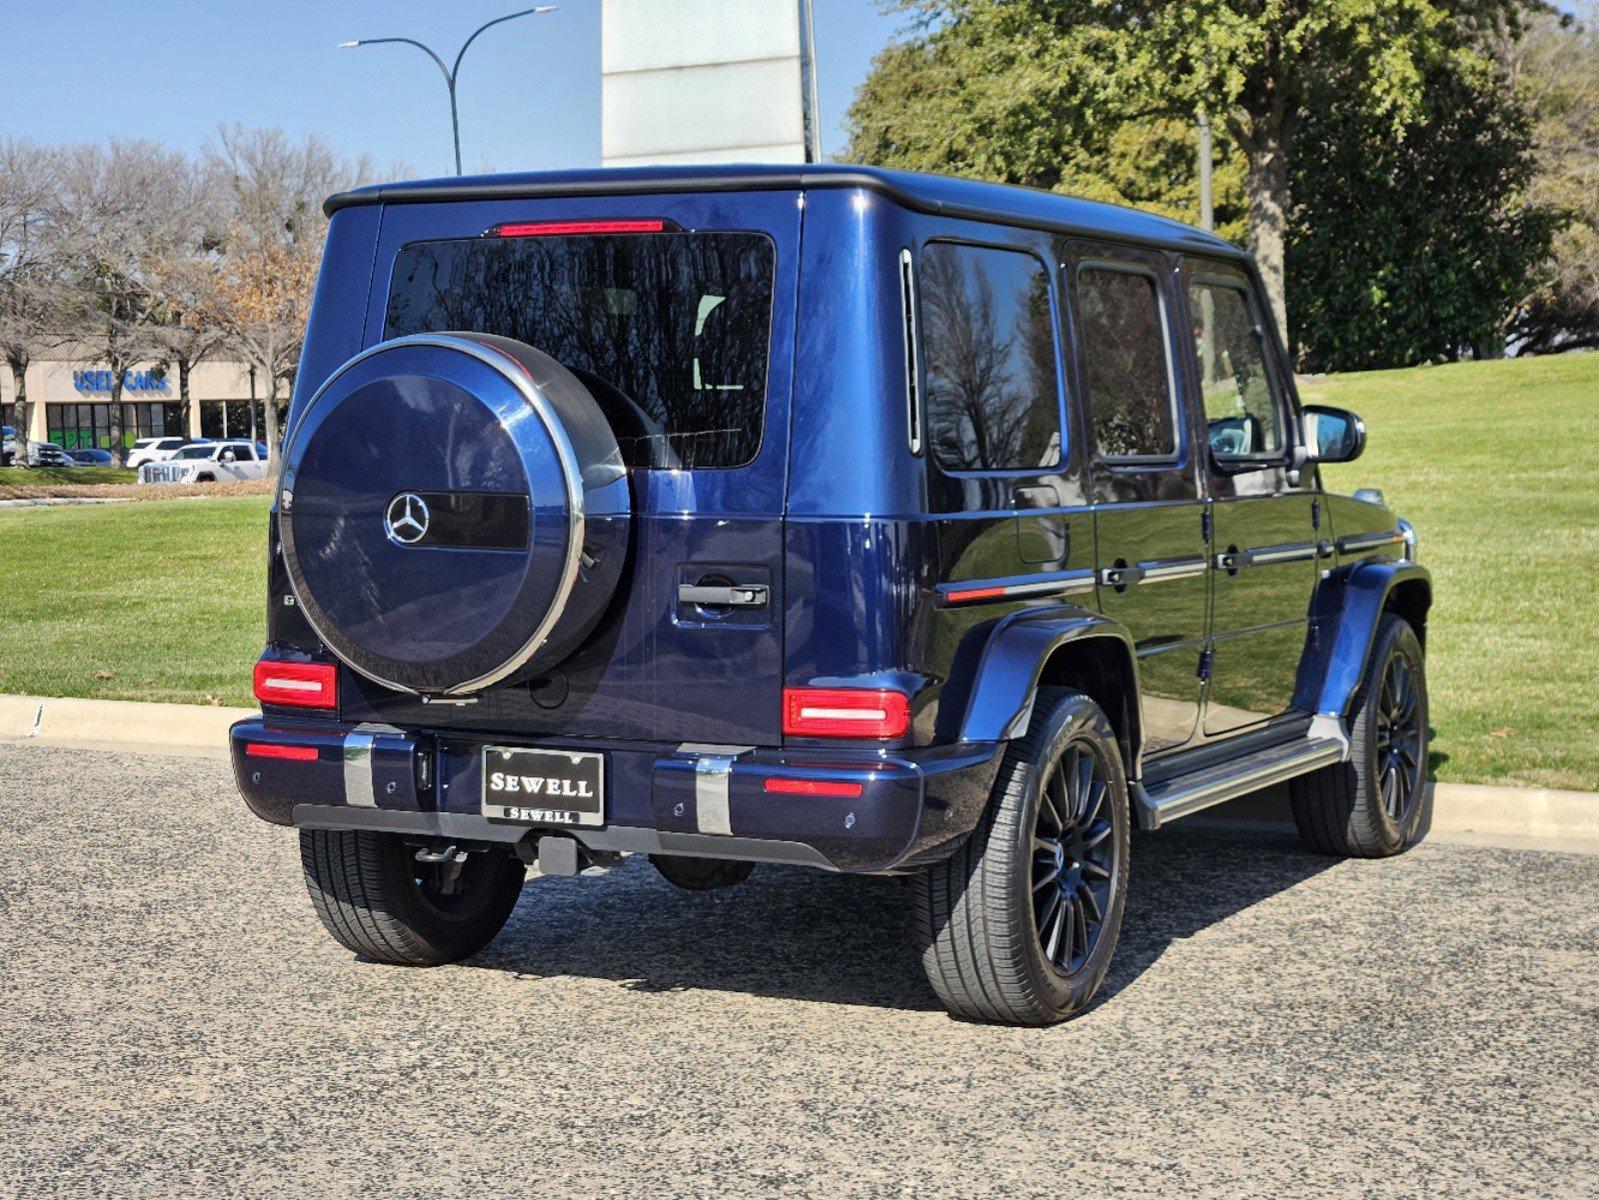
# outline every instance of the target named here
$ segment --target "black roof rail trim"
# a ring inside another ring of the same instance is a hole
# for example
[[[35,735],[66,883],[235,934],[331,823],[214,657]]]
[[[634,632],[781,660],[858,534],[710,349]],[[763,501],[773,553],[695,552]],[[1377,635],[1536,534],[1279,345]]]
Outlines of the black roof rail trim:
[[[327,216],[353,206],[594,196],[673,194],[700,192],[763,191],[865,188],[911,211],[1119,243],[1179,250],[1249,262],[1249,252],[1194,229],[1193,236],[1139,236],[1081,221],[1065,221],[983,205],[958,204],[918,194],[868,170],[852,171],[836,167],[820,171],[810,170],[709,173],[704,171],[643,176],[620,172],[613,178],[590,174],[575,179],[488,179],[472,182],[437,182],[384,184],[333,194],[322,205]]]

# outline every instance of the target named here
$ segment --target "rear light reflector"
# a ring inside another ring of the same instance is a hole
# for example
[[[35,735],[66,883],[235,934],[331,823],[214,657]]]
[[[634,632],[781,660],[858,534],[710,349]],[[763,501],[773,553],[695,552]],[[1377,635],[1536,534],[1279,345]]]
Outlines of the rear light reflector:
[[[1001,586],[952,591],[948,592],[945,598],[948,603],[961,603],[1000,598],[1006,594],[1006,589]]]
[[[245,752],[248,757],[278,759],[297,761],[315,761],[318,757],[317,747],[308,746],[256,743],[246,743]]]
[[[784,691],[783,733],[790,736],[892,739],[903,736],[909,728],[909,701],[903,693],[886,690],[791,688]]]
[[[858,782],[819,780],[788,778],[767,778],[764,783],[764,791],[770,794],[837,797],[859,797],[863,792],[863,785]]]
[[[489,231],[491,236],[508,237],[565,236],[640,233],[658,233],[666,230],[666,223],[660,219],[631,219],[624,220],[553,221],[510,223],[500,225]]]
[[[255,664],[253,690],[256,699],[266,704],[319,709],[334,709],[337,705],[337,671],[333,664],[263,660]]]

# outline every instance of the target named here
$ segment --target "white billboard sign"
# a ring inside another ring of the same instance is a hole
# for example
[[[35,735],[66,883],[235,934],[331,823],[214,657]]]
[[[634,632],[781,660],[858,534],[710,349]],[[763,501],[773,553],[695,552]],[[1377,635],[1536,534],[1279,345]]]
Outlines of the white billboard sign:
[[[606,167],[666,163],[801,162],[815,159],[809,64],[808,0],[602,0],[602,160]]]

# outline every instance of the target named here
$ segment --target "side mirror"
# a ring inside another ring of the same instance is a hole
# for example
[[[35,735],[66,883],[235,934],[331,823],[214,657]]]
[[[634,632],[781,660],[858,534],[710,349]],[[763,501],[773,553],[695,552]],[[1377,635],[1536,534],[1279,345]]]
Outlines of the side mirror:
[[[221,461],[229,463],[236,461],[236,456],[233,450],[224,450],[220,457]]]
[[[1352,462],[1360,457],[1366,447],[1366,430],[1363,422],[1354,412],[1329,406],[1309,405],[1304,408],[1304,442],[1309,453],[1316,461],[1331,463]]]

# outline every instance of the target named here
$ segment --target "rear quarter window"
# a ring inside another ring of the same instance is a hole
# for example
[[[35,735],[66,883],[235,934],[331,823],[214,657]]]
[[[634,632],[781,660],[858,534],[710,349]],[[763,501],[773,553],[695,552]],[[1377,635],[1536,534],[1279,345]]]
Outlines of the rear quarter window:
[[[444,331],[483,332],[520,340],[554,357],[582,380],[610,419],[629,466],[670,469],[732,468],[753,461],[763,435],[775,254],[771,239],[759,233],[664,233],[592,236],[492,237],[415,243],[402,248],[396,259],[386,311],[385,337]]]
[[[1057,369],[1047,270],[1039,260],[1026,252],[937,241],[925,247],[920,261],[920,318],[929,431],[936,459],[948,471],[1024,471],[1058,466],[1061,454]]]

